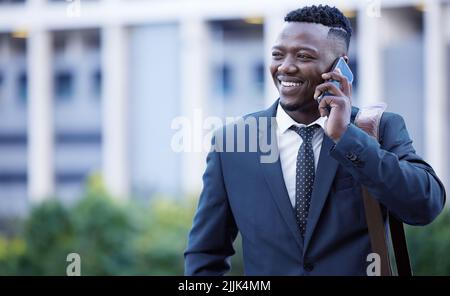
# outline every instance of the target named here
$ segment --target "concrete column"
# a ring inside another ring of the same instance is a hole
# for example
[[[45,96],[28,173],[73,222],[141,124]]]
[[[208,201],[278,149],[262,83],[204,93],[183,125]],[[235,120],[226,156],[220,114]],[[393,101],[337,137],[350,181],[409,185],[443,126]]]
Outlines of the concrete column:
[[[102,173],[106,188],[114,196],[120,198],[127,198],[129,191],[129,178],[128,151],[127,147],[129,142],[128,135],[128,121],[127,116],[128,112],[127,95],[127,46],[128,42],[126,29],[116,24],[109,24],[102,29],[102,74],[103,80],[102,103],[102,119],[103,123],[102,130]]]
[[[445,18],[444,16],[445,25],[446,41],[448,46],[450,46],[450,3],[447,3],[445,6]]]
[[[53,139],[53,105],[52,82],[51,49],[51,40],[50,33],[38,28],[32,28],[29,32],[27,43],[28,83],[28,191],[29,197],[32,202],[38,202],[48,197],[54,193],[54,173],[53,150],[54,146]]]
[[[365,5],[361,5],[358,9],[357,17],[358,31],[358,42],[357,46],[358,66],[358,79],[359,83],[358,96],[358,106],[367,106],[379,102],[384,101],[383,95],[382,72],[381,44],[380,39],[380,16],[369,7]]]
[[[204,171],[206,162],[206,153],[202,146],[202,139],[205,133],[203,129],[203,119],[209,114],[207,93],[210,83],[208,72],[209,72],[209,46],[210,40],[208,30],[208,25],[203,19],[193,16],[181,20],[180,25],[180,31],[181,91],[180,93],[181,115],[188,117],[191,127],[190,152],[183,152],[182,159],[182,182],[181,186],[182,190],[185,194],[197,194],[202,186],[202,175]]]
[[[447,186],[449,185],[448,172],[449,159],[448,156],[448,143],[449,128],[448,113],[449,109],[448,102],[448,91],[446,87],[449,80],[447,68],[447,51],[445,33],[444,5],[440,1],[434,0],[425,1],[424,26],[424,34],[425,48],[424,52],[425,82],[424,104],[425,120],[425,158],[433,167],[440,178]]]

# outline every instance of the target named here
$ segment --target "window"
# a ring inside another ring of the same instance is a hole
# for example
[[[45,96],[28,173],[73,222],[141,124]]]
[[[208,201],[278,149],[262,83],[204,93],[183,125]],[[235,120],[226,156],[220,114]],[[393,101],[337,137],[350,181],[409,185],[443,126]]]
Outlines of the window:
[[[25,72],[23,72],[19,75],[18,80],[18,96],[20,100],[22,103],[26,103],[27,99],[28,91],[28,80],[27,73]]]
[[[3,84],[4,78],[3,73],[0,69],[0,103],[3,99]]]
[[[10,39],[10,43],[13,54],[17,56],[25,56],[26,54],[27,45],[26,42],[26,38],[16,37]]]
[[[58,101],[59,100],[70,100],[73,96],[73,90],[74,92],[73,83],[73,75],[71,72],[67,71],[63,71],[58,73],[55,75],[55,95]]]
[[[98,69],[95,71],[94,71],[92,79],[92,89],[93,95],[97,98],[99,98],[101,95],[102,81],[102,74],[100,70]]]
[[[1,172],[0,173],[0,184],[5,185],[10,185],[13,183],[26,184],[27,182],[27,174],[26,172],[14,171],[3,171]]]
[[[15,145],[22,146],[27,145],[27,134],[25,133],[0,133],[0,144],[1,146],[10,145]]]
[[[58,53],[60,52],[64,52],[67,46],[68,40],[68,36],[66,32],[55,32],[53,38],[53,45],[54,51]]]
[[[100,38],[100,34],[99,30],[85,30],[83,36],[83,42],[85,47],[90,49],[99,50],[100,48],[101,41]]]
[[[97,131],[90,132],[60,132],[55,134],[55,140],[56,144],[60,145],[101,145],[102,139],[101,132]]]
[[[262,62],[258,62],[254,68],[254,78],[255,84],[257,91],[263,93],[264,89],[264,82],[265,70],[264,63]]]
[[[222,96],[227,96],[231,94],[233,90],[232,79],[232,72],[230,66],[226,64],[222,64],[222,65],[218,67],[218,69],[216,73],[218,87],[217,89],[221,91]]]
[[[56,183],[60,185],[62,184],[66,185],[71,184],[78,184],[83,183],[88,175],[88,173],[86,172],[57,172],[55,175],[55,179]]]
[[[0,4],[4,4],[19,3],[23,3],[26,1],[24,0],[0,0]]]

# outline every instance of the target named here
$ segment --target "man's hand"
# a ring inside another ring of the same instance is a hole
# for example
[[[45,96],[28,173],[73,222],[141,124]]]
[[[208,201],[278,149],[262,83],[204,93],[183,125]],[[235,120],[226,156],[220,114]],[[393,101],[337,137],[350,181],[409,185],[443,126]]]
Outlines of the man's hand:
[[[325,132],[334,142],[337,142],[345,132],[350,123],[351,113],[351,86],[346,77],[342,75],[338,68],[336,71],[322,74],[322,79],[327,80],[331,79],[340,82],[340,88],[336,87],[332,82],[327,81],[317,86],[314,95],[315,100],[322,93],[327,92],[331,94],[323,97],[319,103],[319,112],[322,117],[328,116],[328,120],[326,125]],[[331,111],[327,111],[329,107]]]

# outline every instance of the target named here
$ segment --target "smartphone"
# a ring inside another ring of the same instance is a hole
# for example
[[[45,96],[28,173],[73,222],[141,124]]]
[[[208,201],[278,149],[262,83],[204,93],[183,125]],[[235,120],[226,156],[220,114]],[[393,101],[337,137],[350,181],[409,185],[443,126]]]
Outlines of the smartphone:
[[[329,72],[331,72],[335,70],[336,69],[340,69],[342,75],[346,77],[350,84],[352,84],[354,77],[352,72],[348,65],[343,57],[340,57],[335,60]],[[330,93],[326,92],[320,95],[317,99],[319,103],[324,96],[331,95]],[[340,89],[340,85],[338,81],[334,80],[327,80],[330,81],[334,84]]]

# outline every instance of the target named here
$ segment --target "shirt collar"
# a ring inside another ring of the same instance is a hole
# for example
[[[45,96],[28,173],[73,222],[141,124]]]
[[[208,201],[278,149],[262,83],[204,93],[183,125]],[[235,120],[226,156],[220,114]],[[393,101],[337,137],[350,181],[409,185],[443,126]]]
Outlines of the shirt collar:
[[[311,126],[315,124],[319,125],[324,131],[325,127],[325,123],[327,119],[327,117],[320,117],[313,122],[307,125],[298,123],[289,116],[286,112],[281,106],[279,103],[278,106],[276,113],[276,119],[277,125],[280,130],[282,134],[288,130],[292,125],[299,126],[297,127]]]

